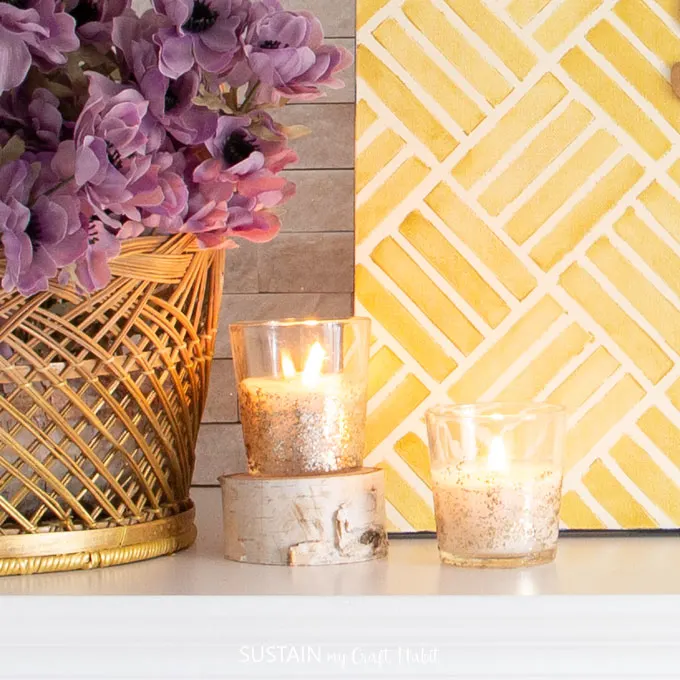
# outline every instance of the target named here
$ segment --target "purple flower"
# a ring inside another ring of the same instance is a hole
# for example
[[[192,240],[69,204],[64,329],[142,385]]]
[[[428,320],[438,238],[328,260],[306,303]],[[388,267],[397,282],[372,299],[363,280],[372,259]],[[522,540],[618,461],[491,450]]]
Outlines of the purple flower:
[[[309,100],[320,96],[319,86],[324,85],[331,88],[340,88],[344,83],[334,76],[337,72],[347,67],[352,61],[350,53],[342,47],[323,44],[323,29],[317,18],[307,12],[274,11],[266,13],[251,25],[246,36],[244,50],[247,62],[235,68],[229,76],[229,82],[235,86],[250,81],[258,81],[257,102],[278,102],[280,97],[299,100]]]
[[[153,9],[146,10],[140,17],[131,9],[127,9],[112,20],[111,41],[115,47],[118,54],[122,56],[129,74],[132,70],[133,58],[132,48],[135,43],[145,43],[154,42],[154,37],[160,28],[169,27],[170,23],[169,19],[156,13]]]
[[[289,146],[288,131],[262,109],[289,99],[310,99],[320,95],[320,86],[339,87],[336,73],[352,61],[347,50],[324,44],[321,24],[310,14],[284,11],[279,0],[151,0],[153,7],[137,18],[129,0],[0,0],[0,144],[8,143],[0,171],[0,251],[5,262],[1,287],[27,295],[48,289],[51,277],[93,292],[111,282],[111,260],[119,254],[122,241],[144,234],[193,234],[202,248],[234,248],[239,238],[257,242],[270,241],[281,228],[273,209],[293,195],[294,185],[280,174],[298,156]],[[40,74],[63,65],[56,74]]]
[[[84,44],[101,44],[104,48],[111,40],[112,27],[114,19],[130,8],[130,0],[67,0],[66,6],[68,14],[74,18],[76,24],[78,36]]]
[[[112,36],[114,44],[122,54],[130,74],[136,81],[142,94],[149,102],[149,111],[166,131],[182,144],[198,144],[215,134],[217,114],[205,108],[194,106],[193,101],[199,90],[200,76],[196,69],[192,69],[173,80],[162,74],[158,66],[159,49],[152,41],[153,36],[164,24],[164,18],[150,10],[139,18],[128,12],[114,20],[113,32]]]
[[[159,67],[162,73],[169,78],[176,78],[190,70],[196,64],[206,72],[214,74],[224,74],[231,66],[240,48],[239,36],[248,17],[249,9],[248,0],[153,0],[155,11],[169,19],[170,27],[160,29],[154,39],[160,47],[160,56]]]
[[[157,216],[159,220],[151,220],[157,225],[174,225],[178,228],[186,215],[189,196],[188,188],[183,178],[184,166],[184,159],[182,154],[158,153],[154,160],[154,164],[158,169],[158,184],[162,192],[162,201],[148,208],[147,213],[152,216]]]
[[[279,0],[254,0],[251,4],[248,21],[249,25],[260,19],[266,15],[273,13],[277,11],[282,11],[284,8]]]
[[[211,181],[222,173],[236,183],[263,170],[278,173],[288,165],[298,160],[297,154],[287,146],[287,139],[282,127],[274,122],[267,112],[262,111],[246,116],[223,116],[219,119],[215,135],[204,142],[212,158],[203,162],[195,171],[199,181]]]
[[[6,261],[6,270],[1,284],[5,291],[17,290],[26,297],[48,288],[48,280],[56,275],[59,269],[72,264],[82,255],[86,247],[86,234],[81,228],[79,212],[80,203],[77,197],[66,188],[54,190],[50,193],[40,193],[45,185],[41,184],[40,163],[30,164],[24,160],[18,160],[0,167],[0,233]],[[48,174],[49,165],[45,164]]]
[[[191,69],[173,81],[163,75],[158,67],[158,58],[156,48],[149,42],[134,43],[131,47],[133,61],[132,69],[142,94],[149,102],[149,109],[151,113],[166,130],[170,134],[181,143],[188,145],[201,143],[215,134],[218,117],[216,113],[193,104],[193,99],[197,95],[201,78],[195,69]]]
[[[266,242],[274,238],[280,229],[280,223],[276,215],[261,208],[256,199],[233,192],[229,199],[216,197],[211,198],[204,193],[205,187],[201,185],[199,191],[192,193],[189,205],[189,214],[182,228],[183,232],[195,234],[200,245],[205,248],[232,248],[237,247],[232,238],[238,237],[255,242]]]
[[[149,194],[149,199],[141,209],[142,221],[130,221],[127,225],[134,226],[140,231],[147,228],[155,229],[163,233],[177,233],[181,230],[187,210],[189,191],[183,176],[185,163],[182,154],[159,153],[154,156],[151,170],[147,174],[155,188],[154,194]]]
[[[295,185],[283,177],[277,176],[266,170],[265,170],[244,179],[238,183],[238,192],[244,196],[255,200],[258,206],[266,208],[273,208],[285,202],[295,194]]]
[[[212,232],[224,231],[229,214],[228,201],[211,199],[199,192],[192,192],[189,204],[189,215],[181,228],[181,231],[195,234],[200,242],[204,245],[203,235]]]
[[[77,185],[84,188],[86,196],[102,221],[110,221],[110,212],[135,220],[141,219],[138,208],[149,200],[150,192],[160,196],[160,191],[148,174],[152,164],[152,152],[160,147],[164,133],[156,121],[147,114],[148,103],[137,89],[117,84],[96,73],[90,73],[90,96],[76,123],[73,142],[64,142],[60,146],[56,161],[63,167],[72,162]]]
[[[147,116],[148,102],[136,88],[116,83],[101,74],[90,72],[88,76],[90,81],[89,98],[82,110],[75,127],[74,139],[78,140],[89,134],[93,134],[106,140],[112,154],[123,159],[136,154],[146,154],[157,150],[161,145],[163,140],[162,131],[152,117]]]
[[[64,54],[78,48],[79,42],[75,32],[75,20],[60,9],[61,5],[57,0],[15,0],[14,2],[0,1],[0,92],[17,86],[24,81],[33,60],[42,70],[48,70],[57,65],[67,63]]]
[[[54,94],[43,88],[38,88],[32,92],[31,100],[28,106],[28,115],[33,132],[42,145],[43,149],[56,150],[60,141],[63,119],[59,109],[59,100]]]
[[[86,212],[81,216],[87,235],[86,248],[84,252],[75,263],[73,270],[77,283],[89,293],[103,288],[110,282],[111,276],[109,261],[120,253],[121,243],[118,236],[122,227],[119,223],[114,226],[97,219],[95,215],[90,215]]]
[[[259,147],[259,141],[252,132],[248,129],[252,121],[249,116],[221,116],[218,122],[215,135],[204,143],[213,158],[200,165],[196,172],[199,177],[203,176],[213,178],[218,174],[225,171],[235,180],[241,176],[250,174],[264,168],[265,158]]]
[[[37,88],[29,94],[24,87],[20,87],[0,95],[0,116],[2,120],[2,126],[6,132],[19,135],[24,141],[29,150],[56,150],[62,134],[63,119],[59,107],[59,99],[49,91],[43,88]]]
[[[226,226],[232,237],[239,237],[252,242],[263,243],[272,240],[277,234],[280,228],[280,221],[275,214],[261,208],[255,199],[236,193],[229,202],[230,216]]]
[[[297,160],[297,155],[287,145],[287,140],[280,127],[264,111],[250,116],[236,117],[224,116],[219,119],[216,135],[205,143],[212,157],[201,163],[194,171],[192,179],[202,187],[203,195],[219,200],[219,194],[227,187],[230,196],[233,187],[243,196],[255,200],[258,205],[272,207],[284,201],[293,194],[293,185],[284,178],[275,175],[289,163]]]

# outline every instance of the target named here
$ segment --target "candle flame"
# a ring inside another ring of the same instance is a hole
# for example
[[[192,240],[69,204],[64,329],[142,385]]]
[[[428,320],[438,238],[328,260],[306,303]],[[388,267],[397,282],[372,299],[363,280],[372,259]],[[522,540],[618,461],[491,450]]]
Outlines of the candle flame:
[[[326,353],[318,341],[311,346],[302,374],[302,382],[305,386],[312,387],[316,386],[320,379],[322,367],[326,357]],[[282,373],[286,379],[294,378],[298,373],[296,369],[295,364],[289,352],[285,350],[281,352],[281,359]]]
[[[492,471],[502,471],[508,468],[508,462],[504,444],[501,437],[494,437],[489,447],[488,459],[487,461],[488,469]]]
[[[281,354],[282,371],[285,378],[289,379],[295,377],[297,373],[295,365],[289,352],[284,350]]]
[[[307,386],[313,387],[318,384],[320,379],[322,366],[327,355],[319,342],[315,342],[310,349],[302,376],[302,382]]]

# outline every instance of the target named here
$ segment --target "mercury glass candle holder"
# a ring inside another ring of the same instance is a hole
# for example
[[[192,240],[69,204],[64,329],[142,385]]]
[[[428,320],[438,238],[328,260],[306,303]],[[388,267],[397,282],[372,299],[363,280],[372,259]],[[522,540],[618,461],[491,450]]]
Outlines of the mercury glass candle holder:
[[[364,453],[370,324],[370,319],[355,317],[335,320],[289,320],[233,324],[230,329],[243,432],[250,474],[289,476],[346,471],[362,466]]]
[[[555,405],[526,403],[490,403],[436,407],[426,413],[431,462],[432,483],[439,550],[442,562],[463,567],[511,567],[544,564],[556,558],[563,471],[562,467],[565,432],[565,409]]]

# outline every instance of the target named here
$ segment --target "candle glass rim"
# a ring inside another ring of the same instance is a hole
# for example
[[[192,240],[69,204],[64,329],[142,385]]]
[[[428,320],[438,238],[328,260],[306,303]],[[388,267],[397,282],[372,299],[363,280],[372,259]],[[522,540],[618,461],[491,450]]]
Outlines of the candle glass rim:
[[[315,327],[330,324],[348,324],[357,322],[370,324],[370,318],[361,316],[351,316],[353,317],[336,318],[302,319],[293,317],[262,321],[246,321],[229,324],[229,329],[256,328],[256,327],[265,328],[307,327]]]
[[[563,405],[535,402],[507,401],[491,401],[484,402],[438,405],[428,408],[425,413],[426,418],[444,419],[454,421],[487,421],[491,422],[508,421],[535,420],[542,417],[548,417],[565,416],[567,409]]]

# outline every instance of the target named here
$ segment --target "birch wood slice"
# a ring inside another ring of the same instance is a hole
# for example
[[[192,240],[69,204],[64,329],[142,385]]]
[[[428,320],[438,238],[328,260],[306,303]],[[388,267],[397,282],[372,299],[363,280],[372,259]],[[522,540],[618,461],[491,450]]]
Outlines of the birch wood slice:
[[[340,564],[365,561],[384,557],[387,553],[387,539],[385,529],[384,480],[382,469],[362,468],[345,473],[298,477],[268,477],[239,474],[221,477],[224,519],[225,556],[229,560],[251,563],[298,566]]]

